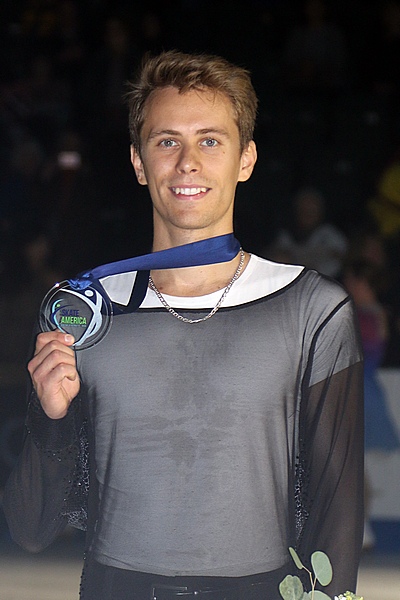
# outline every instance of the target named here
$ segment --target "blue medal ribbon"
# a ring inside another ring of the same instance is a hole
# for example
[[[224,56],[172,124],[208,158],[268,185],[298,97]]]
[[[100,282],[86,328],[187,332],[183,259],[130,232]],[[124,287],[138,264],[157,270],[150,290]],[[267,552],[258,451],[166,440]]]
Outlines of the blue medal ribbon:
[[[67,280],[72,288],[78,290],[84,290],[95,281],[108,276],[133,271],[141,271],[198,266],[228,262],[236,256],[240,249],[240,245],[234,234],[230,233],[167,249],[102,265],[80,274],[76,278]]]

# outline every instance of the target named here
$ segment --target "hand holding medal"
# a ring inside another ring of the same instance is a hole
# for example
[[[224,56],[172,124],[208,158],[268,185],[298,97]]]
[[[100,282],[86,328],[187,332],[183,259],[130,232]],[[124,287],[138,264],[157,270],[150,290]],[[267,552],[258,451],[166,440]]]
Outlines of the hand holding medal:
[[[42,331],[52,331],[57,329],[64,333],[71,334],[75,339],[74,348],[78,350],[90,348],[102,340],[109,330],[112,320],[112,305],[104,290],[97,284],[92,283],[83,289],[79,289],[70,281],[66,281],[55,284],[43,299],[40,310],[40,326]]]

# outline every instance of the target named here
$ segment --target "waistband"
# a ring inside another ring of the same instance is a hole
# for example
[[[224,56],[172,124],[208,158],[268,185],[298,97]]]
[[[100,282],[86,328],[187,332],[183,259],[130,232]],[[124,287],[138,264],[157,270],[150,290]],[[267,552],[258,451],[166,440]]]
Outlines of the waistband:
[[[151,573],[132,571],[104,565],[94,560],[89,552],[86,557],[81,584],[81,596],[83,600],[110,600],[110,598],[121,600],[276,600],[280,597],[279,592],[279,584],[290,571],[287,564],[275,570],[244,576],[235,577],[189,576],[182,575],[172,576],[167,576]]]
[[[262,594],[263,587],[268,584],[264,580],[243,585],[230,586],[217,588],[191,588],[187,586],[173,586],[159,583],[151,585],[151,591],[149,600],[184,600],[193,598],[195,600],[239,600],[246,597],[248,593],[252,595],[258,591]]]

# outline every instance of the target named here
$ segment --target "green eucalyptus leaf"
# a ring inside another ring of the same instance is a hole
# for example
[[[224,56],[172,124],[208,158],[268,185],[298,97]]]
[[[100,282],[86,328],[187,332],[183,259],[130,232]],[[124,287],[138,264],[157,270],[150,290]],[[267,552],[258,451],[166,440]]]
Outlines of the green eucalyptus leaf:
[[[303,591],[303,586],[300,580],[297,576],[287,575],[279,585],[279,590],[281,595],[284,600],[302,600],[304,589]]]
[[[305,568],[300,559],[297,553],[293,547],[289,547],[289,551],[294,562],[297,568],[300,569],[300,570]]]
[[[314,600],[331,600],[331,598],[323,592],[318,590],[314,590]],[[311,597],[311,592],[310,595]]]
[[[324,552],[317,551],[312,554],[311,559],[311,563],[316,577],[320,584],[324,586],[328,585],[332,580],[333,573],[332,568],[330,561],[328,557]]]

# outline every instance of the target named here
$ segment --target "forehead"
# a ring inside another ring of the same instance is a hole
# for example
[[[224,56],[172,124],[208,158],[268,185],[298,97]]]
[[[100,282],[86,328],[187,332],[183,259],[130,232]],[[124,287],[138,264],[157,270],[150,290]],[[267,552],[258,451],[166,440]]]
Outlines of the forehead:
[[[160,127],[173,129],[194,126],[212,127],[223,124],[238,130],[232,104],[228,96],[220,92],[208,89],[179,92],[178,88],[170,86],[155,90],[149,97],[145,106],[143,128],[147,130]]]

